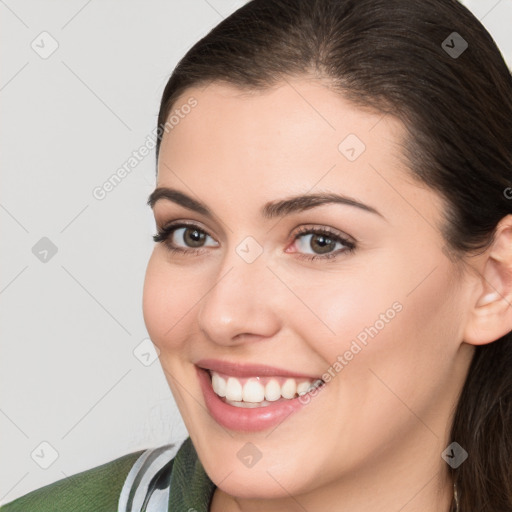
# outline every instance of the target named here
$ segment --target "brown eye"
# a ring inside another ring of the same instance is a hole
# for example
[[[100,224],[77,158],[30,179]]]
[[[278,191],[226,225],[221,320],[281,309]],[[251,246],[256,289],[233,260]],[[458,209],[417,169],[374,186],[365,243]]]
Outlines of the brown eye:
[[[164,243],[168,250],[186,253],[195,251],[207,246],[217,245],[210,235],[196,225],[180,223],[166,226],[158,231],[158,234],[153,236],[154,242]],[[208,237],[212,240],[213,244],[209,242]]]
[[[330,228],[310,228],[304,227],[295,236],[295,243],[299,257],[308,260],[333,258],[344,253],[350,253],[354,251],[356,246],[355,243],[335,232]]]
[[[187,227],[183,228],[180,228],[173,233],[179,237],[181,236],[187,246],[192,247],[201,247],[203,244],[206,237],[206,234],[202,231],[192,227]],[[181,234],[177,234],[180,232],[181,230]]]
[[[319,254],[327,253],[334,249],[336,245],[336,241],[332,240],[331,238],[326,236],[322,234],[312,234],[309,242],[309,246],[316,252],[321,253]]]

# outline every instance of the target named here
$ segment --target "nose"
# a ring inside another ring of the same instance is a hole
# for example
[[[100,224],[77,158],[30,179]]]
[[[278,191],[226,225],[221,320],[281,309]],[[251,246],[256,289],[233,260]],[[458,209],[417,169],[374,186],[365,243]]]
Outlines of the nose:
[[[211,342],[221,345],[232,346],[272,336],[280,329],[279,309],[277,303],[279,293],[277,289],[279,282],[267,267],[263,255],[251,263],[245,261],[233,250],[223,259],[223,264],[212,280],[211,286],[199,305],[198,318],[199,328]]]

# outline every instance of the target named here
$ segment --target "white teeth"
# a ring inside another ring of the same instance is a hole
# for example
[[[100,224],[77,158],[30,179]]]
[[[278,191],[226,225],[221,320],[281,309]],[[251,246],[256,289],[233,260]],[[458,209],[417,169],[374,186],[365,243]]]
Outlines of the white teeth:
[[[252,378],[247,379],[244,385],[235,377],[228,377],[227,380],[217,373],[211,370],[212,384],[213,390],[218,396],[226,398],[226,402],[238,407],[256,407],[270,405],[271,402],[279,400],[281,397],[285,399],[293,399],[297,394],[300,396],[310,391],[324,382],[319,379],[313,382],[309,380],[301,380],[299,385],[294,378],[287,378],[281,387],[277,379],[271,378],[264,387],[258,379]]]
[[[213,372],[212,377],[212,382],[213,388],[218,396],[223,397],[227,396],[226,395],[226,380],[218,374]]]
[[[306,381],[304,381],[297,385],[297,392],[299,396],[300,396],[308,392],[312,386],[310,382]]]
[[[264,407],[269,405],[272,403],[265,400],[261,402],[257,403],[251,402],[236,401],[232,401],[226,400],[226,404],[227,403],[233,406],[243,408],[251,408]]]
[[[242,386],[239,380],[233,377],[229,377],[227,383],[225,391],[225,395],[227,400],[236,401],[242,401]]]
[[[262,402],[265,398],[265,391],[263,386],[259,382],[254,379],[249,379],[243,387],[243,392],[242,397],[244,402]]]
[[[266,384],[265,389],[265,396],[266,400],[271,401],[275,401],[281,398],[281,388],[277,380],[273,379],[272,379]]]
[[[297,390],[297,386],[295,380],[293,379],[287,379],[283,385],[281,391],[283,398],[290,399],[294,397]]]

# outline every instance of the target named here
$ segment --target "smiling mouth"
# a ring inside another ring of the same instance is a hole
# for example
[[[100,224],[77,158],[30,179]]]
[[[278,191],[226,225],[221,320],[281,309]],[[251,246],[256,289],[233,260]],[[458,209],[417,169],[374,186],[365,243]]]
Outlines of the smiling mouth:
[[[236,407],[246,408],[265,407],[273,403],[292,400],[326,384],[322,379],[312,379],[276,376],[236,377],[211,370],[207,370],[214,393],[226,403]]]

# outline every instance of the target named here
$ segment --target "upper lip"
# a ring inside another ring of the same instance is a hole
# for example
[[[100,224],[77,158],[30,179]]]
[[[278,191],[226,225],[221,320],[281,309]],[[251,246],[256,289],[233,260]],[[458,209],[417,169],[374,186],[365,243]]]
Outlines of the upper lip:
[[[302,378],[312,380],[322,379],[321,377],[295,372],[281,368],[260,364],[246,364],[234,362],[212,359],[202,359],[194,363],[200,368],[207,370],[211,370],[228,375],[236,377],[274,376],[284,376],[292,378]]]

